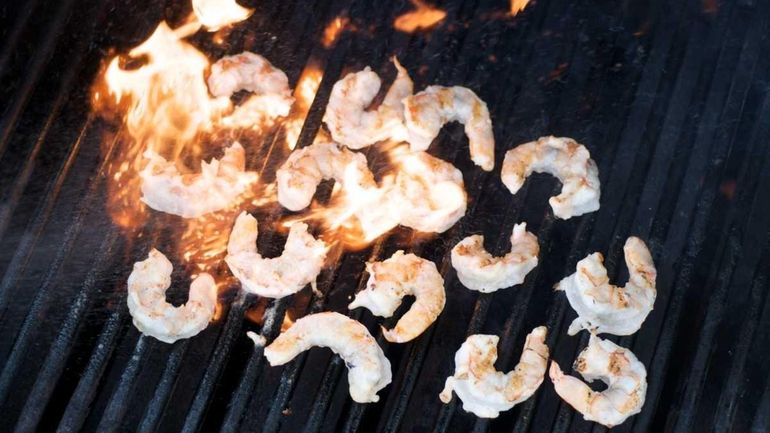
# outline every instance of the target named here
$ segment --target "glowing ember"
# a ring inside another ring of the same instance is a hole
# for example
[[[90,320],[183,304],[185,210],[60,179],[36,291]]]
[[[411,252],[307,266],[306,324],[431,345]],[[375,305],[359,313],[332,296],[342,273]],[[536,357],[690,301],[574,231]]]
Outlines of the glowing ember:
[[[510,16],[514,16],[524,9],[528,4],[530,0],[510,0]]]
[[[236,3],[236,0],[192,0],[193,10],[198,20],[210,31],[215,31],[225,26],[245,20],[254,12],[252,10],[245,8]]]
[[[284,123],[286,146],[291,150],[295,148],[306,117],[320,85],[323,75],[323,71],[317,66],[315,62],[311,61],[304,69],[297,83],[294,94],[295,99],[295,103],[290,114]]]
[[[446,12],[440,9],[425,4],[419,0],[412,0],[412,3],[415,5],[416,9],[401,15],[394,20],[394,26],[397,30],[408,33],[412,33],[419,30],[426,30],[431,28],[443,20],[446,16]]]
[[[338,39],[340,35],[345,28],[349,23],[349,18],[341,16],[337,17],[328,24],[324,30],[323,36],[322,43],[325,48],[331,48]]]

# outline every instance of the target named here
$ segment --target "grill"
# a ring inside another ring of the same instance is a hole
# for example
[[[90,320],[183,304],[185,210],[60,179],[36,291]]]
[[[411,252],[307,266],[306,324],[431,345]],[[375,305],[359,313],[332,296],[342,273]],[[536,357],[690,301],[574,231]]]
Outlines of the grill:
[[[570,338],[565,332],[574,314],[563,295],[554,294],[550,286],[573,271],[576,261],[593,251],[604,251],[610,278],[626,278],[621,245],[630,234],[642,237],[650,245],[659,273],[656,307],[636,335],[611,339],[633,350],[648,369],[649,389],[643,411],[613,431],[761,432],[770,430],[770,299],[767,295],[770,264],[770,93],[770,27],[770,2],[705,0],[593,1],[534,0],[515,17],[505,17],[508,5],[502,0],[439,1],[436,6],[448,12],[443,22],[430,31],[407,34],[393,30],[393,20],[414,7],[407,1],[323,0],[243,3],[257,9],[246,25],[236,26],[223,46],[192,38],[211,58],[248,49],[266,56],[296,82],[307,62],[319,62],[324,77],[300,135],[300,146],[309,144],[318,130],[332,84],[345,73],[369,65],[386,74],[393,53],[412,71],[417,90],[434,83],[470,86],[490,105],[497,142],[497,170],[486,174],[471,164],[461,127],[448,126],[430,152],[463,170],[470,200],[468,214],[446,234],[413,244],[409,249],[435,262],[446,279],[447,305],[437,322],[415,341],[402,345],[387,344],[369,312],[349,313],[369,327],[393,365],[394,379],[375,404],[355,404],[348,397],[344,363],[328,351],[314,349],[281,368],[271,368],[244,334],[248,329],[274,339],[287,312],[345,311],[350,297],[364,285],[363,261],[388,257],[399,247],[393,236],[359,252],[346,253],[320,276],[321,298],[307,294],[267,303],[261,325],[243,317],[259,300],[227,290],[222,317],[198,336],[169,346],[142,335],[132,326],[125,302],[126,280],[132,266],[153,244],[163,245],[162,226],[173,219],[152,218],[138,238],[128,239],[113,225],[104,205],[106,164],[119,131],[90,112],[90,86],[113,46],[122,52],[144,40],[164,17],[189,11],[188,1],[34,0],[0,5],[0,262],[0,431],[69,431],[452,432],[603,431],[604,427],[586,422],[558,398],[547,379],[534,397],[490,422],[463,412],[456,401],[442,406],[437,396],[453,367],[453,355],[468,334],[481,332],[501,335],[499,368],[506,371],[515,364],[526,333],[536,325],[547,324],[552,357],[566,367],[587,342],[586,333]],[[546,134],[570,136],[587,145],[600,168],[602,203],[600,211],[566,221],[555,221],[546,199],[560,188],[554,179],[535,175],[518,195],[511,196],[499,181],[503,150]],[[503,252],[513,223],[524,220],[540,240],[541,262],[521,287],[484,295],[462,288],[449,264],[449,248],[469,233],[484,233],[493,254]],[[342,14],[354,25],[329,49],[321,44],[325,25]],[[280,252],[282,241],[269,235],[258,242],[268,251]],[[263,155],[248,164],[274,170]]]

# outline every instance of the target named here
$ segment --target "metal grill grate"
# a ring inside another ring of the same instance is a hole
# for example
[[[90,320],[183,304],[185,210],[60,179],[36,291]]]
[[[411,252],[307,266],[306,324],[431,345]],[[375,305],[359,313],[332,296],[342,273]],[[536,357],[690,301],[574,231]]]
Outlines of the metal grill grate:
[[[534,0],[514,18],[503,18],[504,0],[439,1],[437,5],[448,12],[443,24],[428,32],[405,34],[393,30],[392,20],[412,7],[408,1],[320,0],[305,2],[248,2],[257,9],[247,24],[234,29],[223,47],[197,40],[212,58],[246,49],[264,54],[296,81],[309,61],[317,62],[325,74],[299,139],[302,147],[317,133],[332,84],[346,72],[368,65],[387,74],[388,57],[394,54],[414,73],[416,88],[435,83],[473,87],[489,105],[495,126],[498,168],[505,149],[545,134],[571,136],[586,144],[599,164],[603,198],[599,212],[566,221],[555,221],[545,200],[559,187],[554,180],[536,176],[515,198],[502,186],[497,172],[483,173],[469,162],[461,129],[449,127],[430,151],[462,169],[470,199],[468,215],[439,238],[415,245],[414,252],[437,263],[446,280],[448,302],[437,322],[421,337],[406,345],[387,345],[370,313],[353,312],[375,335],[393,365],[394,379],[377,404],[359,405],[348,399],[344,363],[326,351],[309,351],[282,368],[271,368],[243,333],[251,329],[273,339],[288,309],[301,314],[325,310],[344,311],[349,297],[363,286],[362,261],[389,256],[398,247],[391,239],[378,242],[365,251],[346,254],[318,282],[325,296],[270,301],[262,327],[243,318],[256,299],[235,294],[220,320],[197,337],[170,346],[142,336],[132,327],[125,303],[125,281],[133,263],[156,241],[164,218],[151,219],[138,242],[127,242],[103,209],[106,156],[99,150],[107,126],[89,111],[89,87],[111,46],[123,50],[145,39],[161,18],[188,8],[187,2],[67,0],[60,2],[21,2],[0,6],[0,188],[0,422],[1,431],[134,431],[480,432],[603,431],[603,427],[585,421],[558,398],[547,380],[533,398],[490,421],[464,413],[456,401],[443,406],[436,396],[453,367],[453,355],[467,334],[480,332],[501,334],[499,368],[511,369],[528,329],[546,323],[553,358],[567,366],[588,339],[565,335],[573,310],[549,288],[590,251],[604,251],[610,277],[623,279],[622,243],[632,233],[650,244],[659,272],[656,308],[636,335],[613,340],[633,350],[649,370],[649,389],[644,411],[613,431],[758,432],[770,430],[770,299],[767,295],[770,264],[770,152],[770,56],[770,3],[750,0],[620,1]],[[452,245],[469,233],[485,233],[492,252],[506,250],[507,235],[516,221],[525,221],[540,240],[541,262],[521,287],[481,296],[462,287],[451,269],[448,253]],[[344,13],[359,30],[344,33],[331,50],[320,45],[325,24]],[[248,164],[269,171],[275,167],[258,157]],[[265,138],[268,148],[279,142],[272,136]]]

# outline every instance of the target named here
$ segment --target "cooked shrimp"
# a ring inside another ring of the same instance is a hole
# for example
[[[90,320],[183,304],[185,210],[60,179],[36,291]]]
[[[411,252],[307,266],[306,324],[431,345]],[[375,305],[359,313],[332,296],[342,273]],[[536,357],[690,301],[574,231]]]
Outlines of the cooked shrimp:
[[[590,157],[588,150],[582,145],[571,139],[549,136],[517,146],[506,153],[501,173],[502,181],[512,194],[516,194],[523,185],[527,177],[533,172],[548,173],[558,178],[562,184],[561,194],[548,199],[556,218],[567,219],[598,210],[600,206],[600,185],[596,163]]]
[[[289,210],[296,211],[303,209],[310,204],[319,183],[325,179],[333,179],[345,188],[375,189],[377,186],[373,176],[367,165],[366,157],[362,154],[351,151],[333,142],[318,142],[309,146],[293,151],[287,160],[277,171],[278,199],[281,204]]]
[[[395,57],[392,58],[397,71],[397,77],[389,89],[382,104],[375,110],[367,110],[380,90],[381,81],[377,74],[368,67],[361,71],[347,75],[333,86],[324,118],[334,140],[352,149],[359,149],[387,139],[402,141],[407,137],[403,121],[403,111],[402,99],[412,94],[413,84],[408,74]]]
[[[417,337],[434,322],[444,307],[446,298],[443,280],[434,263],[412,254],[406,254],[402,251],[398,251],[390,258],[381,262],[367,263],[367,271],[370,275],[365,289],[357,294],[349,308],[365,307],[375,315],[382,317],[391,317],[402,301],[403,297],[413,295],[417,299],[392,330],[383,330],[384,337],[390,342],[401,343],[407,342]]]
[[[150,207],[156,210],[188,218],[196,218],[202,215],[224,209],[235,203],[240,195],[241,197],[258,178],[257,173],[245,171],[245,153],[243,148],[237,141],[225,150],[222,160],[212,159],[210,163],[201,162],[201,174],[181,174],[174,163],[166,160],[151,150],[146,151],[144,155],[150,162],[140,174],[142,181],[141,189],[143,194],[141,200]]]
[[[288,78],[284,72],[274,66],[265,58],[257,54],[246,51],[236,55],[223,57],[211,66],[211,72],[207,81],[210,93],[216,97],[229,97],[236,92],[243,90],[253,93],[227,118],[222,121],[226,126],[233,125],[238,126],[265,121],[265,120],[288,115],[294,100],[291,94]]]
[[[439,397],[443,403],[450,403],[453,390],[463,402],[463,409],[483,418],[496,418],[500,412],[508,410],[531,397],[543,381],[550,350],[545,343],[547,328],[542,326],[533,329],[527,337],[520,360],[515,369],[507,373],[496,371],[494,364],[497,359],[498,335],[470,335],[455,355],[455,373],[446,380],[445,386]]]
[[[234,0],[192,0],[193,10],[198,20],[202,24],[210,31],[215,31],[222,27],[242,21],[249,17],[254,11],[241,6]]]
[[[603,340],[592,334],[588,345],[579,355],[572,367],[590,382],[598,379],[607,384],[608,388],[600,392],[594,391],[582,381],[573,376],[565,375],[554,360],[551,364],[549,374],[558,395],[576,410],[583,414],[584,419],[611,427],[621,424],[629,417],[640,412],[645,400],[647,387],[645,367],[630,350],[620,347],[608,340]]]
[[[246,291],[263,297],[280,298],[296,293],[310,283],[314,282],[323,265],[327,249],[323,241],[317,240],[307,232],[307,225],[299,222],[292,224],[282,255],[275,258],[263,258],[257,250],[256,243],[258,232],[258,221],[246,212],[242,212],[237,218],[229,239],[225,261],[231,271],[242,284]]]
[[[263,351],[271,366],[282,365],[290,361],[302,352],[316,346],[329,348],[343,359],[348,369],[349,392],[353,400],[360,403],[375,402],[379,400],[377,392],[389,384],[392,380],[390,363],[377,343],[364,325],[350,318],[335,312],[325,312],[309,315],[299,319],[287,330],[281,334],[269,345]]]
[[[195,278],[190,287],[188,300],[186,304],[176,307],[166,301],[165,293],[171,283],[172,264],[160,251],[153,249],[146,260],[135,263],[128,280],[128,289],[127,304],[135,326],[138,330],[163,342],[170,343],[196,335],[207,327],[214,314],[217,300],[217,288],[214,280],[208,273],[202,273]]]
[[[569,327],[568,334],[573,335],[583,329],[598,333],[608,333],[616,335],[630,335],[637,331],[653,308],[656,297],[656,270],[649,251],[643,241],[636,237],[629,237],[624,246],[624,254],[630,277],[626,285],[622,288],[610,284],[606,270],[602,263],[604,257],[599,253],[594,253],[578,262],[576,272],[555,285],[555,289],[565,291],[569,302],[578,315]]]
[[[526,230],[526,222],[514,226],[510,239],[512,247],[510,252],[502,257],[493,257],[484,248],[484,238],[481,234],[467,237],[458,243],[452,250],[451,256],[452,266],[456,269],[458,278],[465,287],[485,293],[493,292],[499,289],[521,284],[528,273],[537,266],[538,261],[539,245],[536,236]]]
[[[434,157],[424,152],[417,152],[406,155],[399,162],[399,169],[396,176],[395,187],[391,194],[393,205],[398,209],[401,224],[419,231],[428,232],[444,232],[464,216],[467,206],[467,197],[464,187],[462,173],[450,163]]]
[[[412,96],[405,97],[404,102],[405,108],[404,113],[408,136],[408,140],[413,151],[422,151],[426,150],[439,133],[445,123],[456,121],[463,123],[469,141],[471,160],[485,171],[491,171],[494,166],[494,138],[491,120],[487,106],[474,92],[469,89],[457,86],[447,87],[433,85]]]

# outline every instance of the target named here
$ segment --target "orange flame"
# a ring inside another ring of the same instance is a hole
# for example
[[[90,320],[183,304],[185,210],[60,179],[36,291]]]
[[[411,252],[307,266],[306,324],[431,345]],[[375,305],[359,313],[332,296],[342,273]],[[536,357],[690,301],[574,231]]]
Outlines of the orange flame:
[[[301,131],[310,108],[321,83],[323,72],[316,62],[310,61],[301,74],[294,93],[295,101],[292,112],[284,123],[285,135],[285,139],[288,149],[293,150],[296,146]]]
[[[515,16],[527,6],[530,0],[510,0],[510,14],[511,16]]]
[[[396,18],[394,22],[394,26],[397,30],[408,33],[412,33],[419,30],[426,30],[433,27],[443,20],[446,16],[446,12],[442,10],[426,4],[419,0],[411,0],[416,8],[415,10],[405,13]]]
[[[322,44],[326,48],[331,48],[338,39],[343,30],[347,27],[350,21],[349,18],[342,16],[338,16],[328,24],[324,30]]]
[[[247,19],[253,12],[253,10],[245,8],[237,4],[235,0],[192,0],[193,10],[199,22],[210,31],[215,31],[221,28]]]

